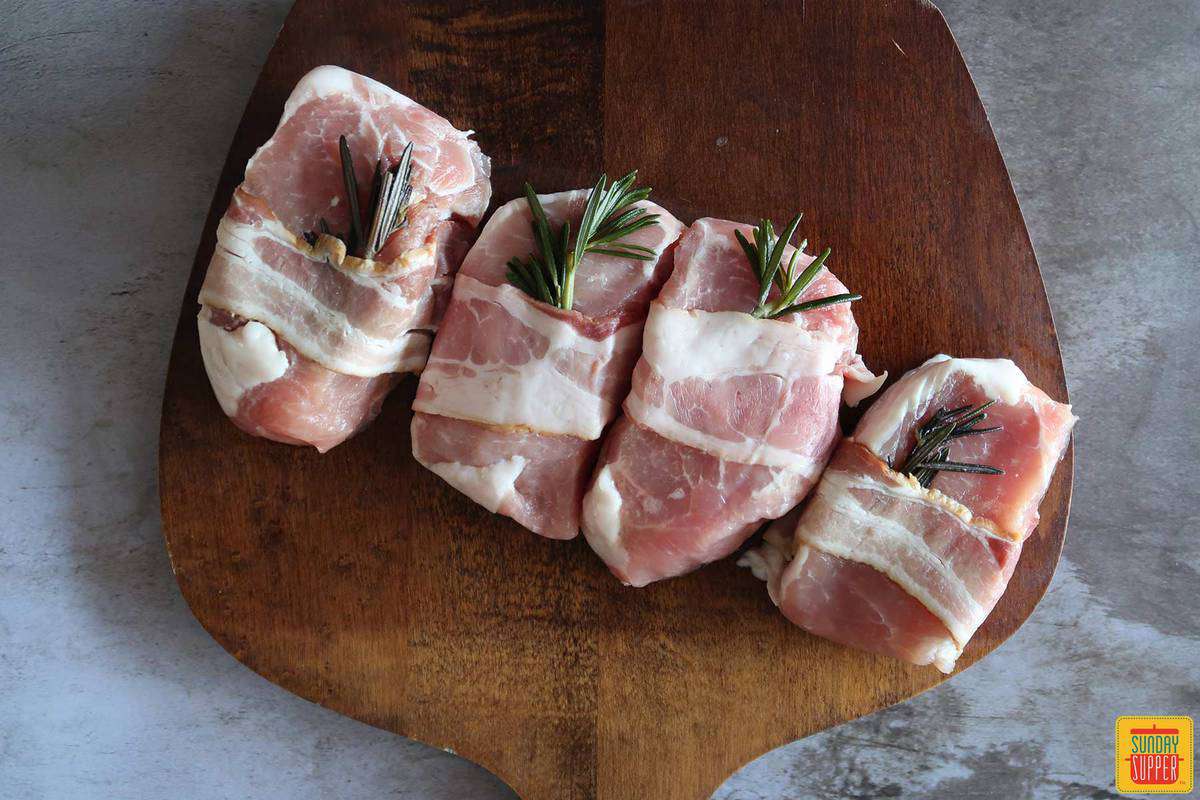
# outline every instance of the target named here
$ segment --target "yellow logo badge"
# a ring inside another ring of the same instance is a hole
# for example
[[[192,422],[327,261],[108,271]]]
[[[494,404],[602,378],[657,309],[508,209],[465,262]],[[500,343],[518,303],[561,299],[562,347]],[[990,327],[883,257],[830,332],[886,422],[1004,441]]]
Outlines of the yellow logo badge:
[[[1193,720],[1186,716],[1119,716],[1116,722],[1116,790],[1122,793],[1144,793],[1184,794],[1193,790]]]

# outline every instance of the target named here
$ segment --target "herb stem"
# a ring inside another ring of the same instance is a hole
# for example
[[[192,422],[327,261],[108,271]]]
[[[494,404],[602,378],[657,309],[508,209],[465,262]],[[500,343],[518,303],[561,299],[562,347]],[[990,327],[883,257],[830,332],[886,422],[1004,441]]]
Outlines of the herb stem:
[[[561,307],[568,310],[573,307],[576,264],[576,254],[573,252],[567,254],[565,267],[564,270],[565,274],[564,283],[561,293]]]
[[[305,233],[304,237],[313,244],[320,234],[339,237],[346,246],[346,252],[367,260],[373,260],[394,232],[406,223],[405,214],[412,196],[412,162],[413,144],[411,140],[405,147],[397,164],[384,170],[382,158],[376,161],[367,208],[368,216],[363,218],[359,201],[359,188],[354,167],[353,157],[346,135],[340,135],[338,144],[343,186],[347,200],[350,230],[343,234],[334,234],[325,219],[321,217],[318,231]]]
[[[576,272],[589,253],[643,261],[654,260],[655,250],[620,240],[648,226],[658,224],[659,216],[636,204],[647,198],[651,191],[648,187],[634,188],[637,172],[633,171],[609,185],[607,175],[601,175],[590,194],[573,241],[570,223],[564,222],[555,235],[534,188],[527,182],[523,188],[531,216],[531,225],[536,251],[525,258],[513,257],[507,264],[509,282],[533,298],[565,310],[573,308]]]
[[[910,475],[918,481],[922,487],[928,488],[936,474],[941,471],[977,474],[1004,475],[1004,470],[988,465],[966,463],[948,460],[950,442],[958,438],[995,432],[1002,430],[1001,426],[982,428],[975,427],[987,418],[986,410],[997,402],[992,399],[976,407],[966,406],[948,410],[942,407],[915,431],[916,442],[901,471]]]
[[[798,227],[803,215],[798,213],[786,225],[782,236],[776,236],[773,221],[761,218],[753,234],[753,244],[739,231],[735,231],[735,237],[745,253],[759,284],[759,293],[756,305],[749,313],[758,319],[776,319],[788,315],[862,299],[860,294],[844,293],[799,303],[798,299],[817,277],[832,251],[828,247],[797,275],[795,270],[798,257],[807,244],[807,239],[794,249],[786,267],[782,266],[783,255]],[[769,300],[772,287],[779,289],[779,296],[773,303]]]

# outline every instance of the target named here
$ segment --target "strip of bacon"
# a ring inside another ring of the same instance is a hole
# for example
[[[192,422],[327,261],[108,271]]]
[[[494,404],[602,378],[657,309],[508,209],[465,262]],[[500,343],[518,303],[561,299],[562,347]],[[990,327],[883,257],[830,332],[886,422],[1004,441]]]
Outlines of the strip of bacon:
[[[386,281],[333,266],[317,256],[304,240],[290,234],[270,212],[265,203],[239,189],[218,229],[218,243],[199,297],[205,307],[221,309],[265,324],[305,356],[339,373],[364,377],[396,372],[404,349],[404,334],[408,331],[435,273],[434,246],[421,247],[405,255],[409,259],[397,276]]]
[[[1029,381],[1017,366],[1008,359],[953,358],[939,354],[904,376],[871,406],[858,425],[853,437],[884,460],[899,467],[912,449],[914,430],[938,408],[953,408],[997,400],[988,410],[987,426],[1003,426],[1003,433],[959,438],[951,444],[949,458],[954,461],[986,464],[1005,470],[1001,476],[940,472],[931,486],[965,504],[975,515],[985,517],[1005,531],[1023,540],[1038,526],[1038,509],[1054,470],[1065,451],[1075,419],[1068,404],[1058,403]]]
[[[384,85],[341,68],[328,66],[315,69],[297,83],[275,132],[248,163],[245,177],[218,228],[218,241],[200,296],[199,330],[206,367],[221,406],[241,429],[274,440],[327,450],[370,423],[401,372],[421,370],[448,299],[451,283],[490,197],[489,164],[474,142],[444,119]],[[360,190],[359,205],[365,209],[376,159],[394,164],[408,143],[413,143],[413,200],[402,224],[371,262],[355,258],[333,237],[323,237],[312,246],[303,236],[326,221],[333,231],[347,231],[350,225],[337,140],[347,136]],[[265,336],[245,333],[262,328],[274,337],[269,348]]]
[[[584,499],[583,528],[590,544],[624,583],[638,586],[686,572],[731,553],[764,521],[781,516],[800,501],[816,481],[836,442],[838,410],[847,382],[858,396],[868,394],[883,380],[871,375],[856,352],[858,330],[849,305],[836,305],[775,320],[754,318],[747,313],[757,302],[758,286],[734,235],[735,229],[752,236],[750,227],[722,220],[700,219],[681,238],[674,273],[651,308],[644,335],[643,354],[634,371],[632,390],[624,403],[625,416],[608,435],[593,483]],[[824,268],[800,300],[845,293],[845,287]],[[797,260],[802,269],[814,260],[802,254]]]
[[[932,664],[947,674],[1006,589],[1026,539],[1038,524],[1037,508],[1048,487],[1053,469],[1064,454],[1075,419],[1067,405],[1051,400],[1009,360],[957,359],[939,355],[905,376],[880,396],[862,419],[852,438],[842,443],[799,519],[791,545],[781,543],[776,533],[742,562],[767,579],[771,596],[791,621],[818,635],[862,649],[883,653],[919,665]],[[928,489],[888,465],[901,465],[914,445],[914,432],[936,409],[978,405],[993,399],[985,426],[1002,426],[1003,430],[953,440],[949,460],[1004,468],[1004,475],[939,472]]]
[[[581,498],[605,427],[616,416],[638,354],[647,306],[671,270],[674,243],[684,227],[667,212],[649,201],[638,204],[660,215],[658,224],[643,229],[621,241],[650,248],[656,257],[648,262],[591,254],[577,267],[574,308],[567,312],[532,299],[506,282],[506,264],[513,256],[524,257],[535,249],[528,205],[520,198],[496,210],[465,260],[416,395],[412,428],[413,453],[417,460],[489,510],[510,516],[531,530],[549,538],[568,539],[578,534]],[[590,190],[538,196],[552,226],[569,219],[577,229]]]

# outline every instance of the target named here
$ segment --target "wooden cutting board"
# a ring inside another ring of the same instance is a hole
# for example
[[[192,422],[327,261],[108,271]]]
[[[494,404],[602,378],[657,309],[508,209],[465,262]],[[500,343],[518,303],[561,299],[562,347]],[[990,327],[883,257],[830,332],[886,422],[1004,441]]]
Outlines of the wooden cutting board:
[[[493,160],[495,199],[510,200],[528,178],[542,193],[590,185],[602,169],[616,175],[636,166],[661,202],[686,222],[702,214],[748,221],[805,212],[800,234],[833,251],[832,268],[866,299],[855,305],[867,363],[898,375],[939,351],[964,356],[1009,356],[1056,399],[1067,399],[1059,349],[1035,256],[990,126],[958,49],[938,10],[924,2],[610,2],[593,5],[527,0],[488,3],[300,0],[289,15],[250,99],[220,180],[186,293],[166,384],[161,433],[160,484],[164,533],[181,590],[200,622],[237,659],[288,690],[350,716],[455,752],[493,771],[527,800],[705,798],[733,771],[771,748],[909,698],[945,679],[937,672],[842,648],[794,629],[773,609],[761,584],[730,560],[639,591],[619,586],[582,541],[547,542],[467,501],[411,459],[408,432],[413,379],[402,383],[370,430],[326,455],[244,436],[225,419],[209,388],[199,355],[195,321],[197,291],[214,246],[215,227],[253,150],[269,137],[292,85],[311,67],[330,62],[375,77],[471,129]],[[1004,598],[959,662],[965,668],[998,646],[1029,616],[1051,579],[1064,540],[1073,462],[1069,451],[1042,506],[1043,519]]]

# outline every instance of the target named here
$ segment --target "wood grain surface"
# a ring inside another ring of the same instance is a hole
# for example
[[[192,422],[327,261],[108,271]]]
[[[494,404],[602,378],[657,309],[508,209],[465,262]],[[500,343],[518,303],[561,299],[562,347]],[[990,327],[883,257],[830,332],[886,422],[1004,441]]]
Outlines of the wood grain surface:
[[[496,773],[527,800],[704,798],[741,765],[776,746],[911,697],[945,679],[937,672],[846,649],[805,634],[777,614],[760,583],[728,561],[638,591],[620,586],[582,541],[544,541],[468,501],[412,460],[407,432],[414,380],[403,382],[371,429],[326,455],[245,436],[225,419],[207,384],[195,332],[196,294],[214,246],[215,228],[253,150],[268,138],[294,82],[315,65],[332,62],[377,78],[472,130],[493,160],[495,199],[503,203],[530,179],[542,193],[589,185],[602,168],[615,175],[637,166],[658,200],[686,222],[702,214],[748,221],[805,212],[800,234],[833,251],[831,266],[865,300],[855,305],[866,362],[896,376],[936,353],[1011,357],[1056,399],[1067,400],[1059,350],[1037,263],[990,125],[950,32],[935,7],[922,2],[617,2],[586,4],[509,0],[491,3],[300,0],[289,16],[250,99],[220,180],[186,292],[167,380],[161,429],[160,482],[164,532],[180,587],[199,621],[236,658],[277,684],[342,713],[460,754]],[[1051,579],[1062,546],[1070,499],[1072,458],[1069,452],[1042,507],[1043,518],[1002,601],[958,662],[964,668],[1000,645],[1029,616]]]

